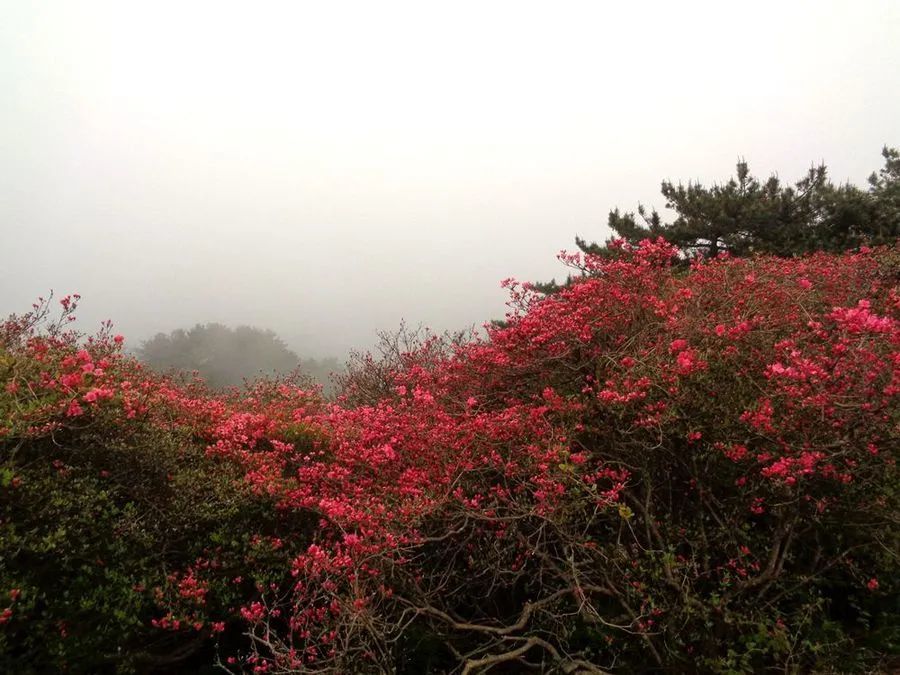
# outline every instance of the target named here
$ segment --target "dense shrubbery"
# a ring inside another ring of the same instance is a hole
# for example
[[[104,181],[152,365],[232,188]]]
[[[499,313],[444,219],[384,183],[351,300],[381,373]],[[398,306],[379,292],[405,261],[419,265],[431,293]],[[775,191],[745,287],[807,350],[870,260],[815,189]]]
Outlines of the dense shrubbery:
[[[117,339],[104,332],[81,347],[63,327],[75,304],[66,297],[62,319],[40,337],[34,330],[47,316],[46,302],[32,313],[3,325],[0,371],[5,389],[0,401],[2,456],[0,471],[0,583],[10,602],[0,629],[0,669],[6,672],[30,672],[169,669],[184,661],[188,670],[214,659],[209,638],[233,623],[234,607],[274,570],[287,564],[309,520],[280,517],[271,498],[250,494],[237,467],[207,457],[201,435],[205,423],[228,410],[229,402],[213,398],[201,389],[181,390],[120,355]],[[173,600],[186,631],[164,632]],[[282,536],[287,545],[275,553],[261,542],[269,536]],[[217,576],[194,585],[194,580],[211,569]]]
[[[900,252],[896,247],[793,259],[716,259],[673,270],[674,248],[660,241],[622,248],[618,259],[568,258],[590,273],[547,299],[511,282],[512,311],[484,340],[409,344],[385,362],[362,361],[345,377],[345,398],[332,405],[289,382],[262,382],[241,398],[215,396],[147,373],[118,353],[115,339],[103,334],[82,346],[60,326],[37,332],[41,311],[6,323],[0,334],[1,485],[0,589],[10,598],[0,626],[4,664],[10,670],[197,670],[216,661],[233,672],[520,672],[528,668],[561,673],[651,670],[729,672],[888,668],[900,649],[900,622],[897,451],[900,446]]]

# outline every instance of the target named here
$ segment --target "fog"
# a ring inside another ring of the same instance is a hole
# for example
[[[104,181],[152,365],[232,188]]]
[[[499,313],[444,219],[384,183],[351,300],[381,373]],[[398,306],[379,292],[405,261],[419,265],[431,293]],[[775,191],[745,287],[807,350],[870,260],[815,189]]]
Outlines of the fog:
[[[0,25],[0,314],[26,310],[39,294],[77,292],[83,296],[79,325],[89,332],[109,317],[132,345],[160,332],[208,321],[271,328],[302,356],[338,355],[373,344],[376,330],[423,323],[441,331],[481,324],[504,313],[503,277],[542,280],[565,275],[554,255],[578,235],[603,240],[611,207],[661,206],[660,180],[724,180],[742,155],[756,174],[798,179],[812,162],[826,161],[834,178],[861,184],[879,164],[882,144],[900,144],[900,2],[880,2],[388,3],[63,2],[6,0]]]

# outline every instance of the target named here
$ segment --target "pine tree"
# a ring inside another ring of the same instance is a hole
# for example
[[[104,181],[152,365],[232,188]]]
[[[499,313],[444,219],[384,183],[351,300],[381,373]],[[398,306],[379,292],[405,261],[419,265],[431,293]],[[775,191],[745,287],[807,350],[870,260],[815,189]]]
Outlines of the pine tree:
[[[900,152],[886,146],[882,152],[886,165],[870,177],[868,191],[849,184],[833,184],[824,164],[810,168],[806,176],[794,185],[784,185],[775,174],[763,181],[751,175],[747,162],[742,159],[737,163],[736,174],[726,182],[708,187],[691,181],[686,184],[663,181],[661,188],[666,207],[677,214],[672,222],[664,223],[659,213],[641,206],[634,212],[622,213],[617,207],[609,213],[608,226],[616,234],[613,238],[635,243],[643,239],[662,236],[679,247],[687,256],[698,255],[713,257],[724,252],[738,256],[766,253],[787,257],[819,250],[841,251],[861,246],[894,242],[900,235]],[[612,255],[609,245],[590,242],[578,237],[575,242],[582,251],[597,255]],[[535,284],[541,290],[552,291],[558,284]]]

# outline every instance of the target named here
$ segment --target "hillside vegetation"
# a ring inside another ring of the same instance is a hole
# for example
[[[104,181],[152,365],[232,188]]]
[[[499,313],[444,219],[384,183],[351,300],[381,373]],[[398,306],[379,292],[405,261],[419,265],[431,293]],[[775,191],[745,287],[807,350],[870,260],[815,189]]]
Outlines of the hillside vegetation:
[[[900,445],[900,250],[895,246],[794,258],[722,256],[675,265],[679,251],[661,239],[614,244],[615,255],[567,257],[584,274],[547,297],[510,281],[510,313],[482,339],[452,343],[428,337],[386,361],[362,360],[346,374],[337,404],[292,380],[261,380],[242,393],[217,393],[155,374],[121,352],[121,338],[107,330],[86,339],[67,331],[76,298],[63,298],[60,316],[48,302],[0,327],[0,670],[7,672],[400,672],[635,672],[886,671],[896,666],[900,640],[900,493],[896,462]]]

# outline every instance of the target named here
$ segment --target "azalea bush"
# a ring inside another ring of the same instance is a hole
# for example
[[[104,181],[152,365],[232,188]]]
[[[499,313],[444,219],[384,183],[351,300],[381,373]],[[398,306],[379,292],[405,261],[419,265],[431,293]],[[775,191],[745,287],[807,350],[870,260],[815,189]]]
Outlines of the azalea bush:
[[[221,668],[232,672],[627,672],[651,670],[720,672],[888,670],[900,651],[900,620],[897,452],[900,445],[900,250],[894,247],[800,258],[711,259],[676,266],[677,250],[661,240],[620,246],[616,257],[561,256],[582,275],[550,298],[509,280],[510,312],[482,338],[394,340],[383,358],[360,358],[352,367],[336,404],[291,381],[262,381],[243,394],[218,395],[148,373],[124,355],[108,330],[86,341],[65,329],[73,299],[64,299],[62,322],[49,323],[44,304],[0,328],[2,503],[0,582],[9,604],[0,618],[0,645],[9,668],[64,666],[73,671]]]
[[[182,387],[148,372],[121,353],[122,338],[105,331],[86,340],[66,329],[78,298],[63,298],[61,318],[52,321],[48,302],[40,302],[29,315],[8,320],[0,330],[0,450],[0,589],[6,602],[0,608],[0,670],[7,672],[170,672],[180,667],[191,673],[215,662],[217,642],[243,643],[238,607],[260,595],[259,587],[290,575],[281,572],[301,547],[309,522],[277,512],[270,498],[252,494],[243,480],[243,469],[206,456],[203,431],[229,409],[230,402],[210,396],[202,386]]]

